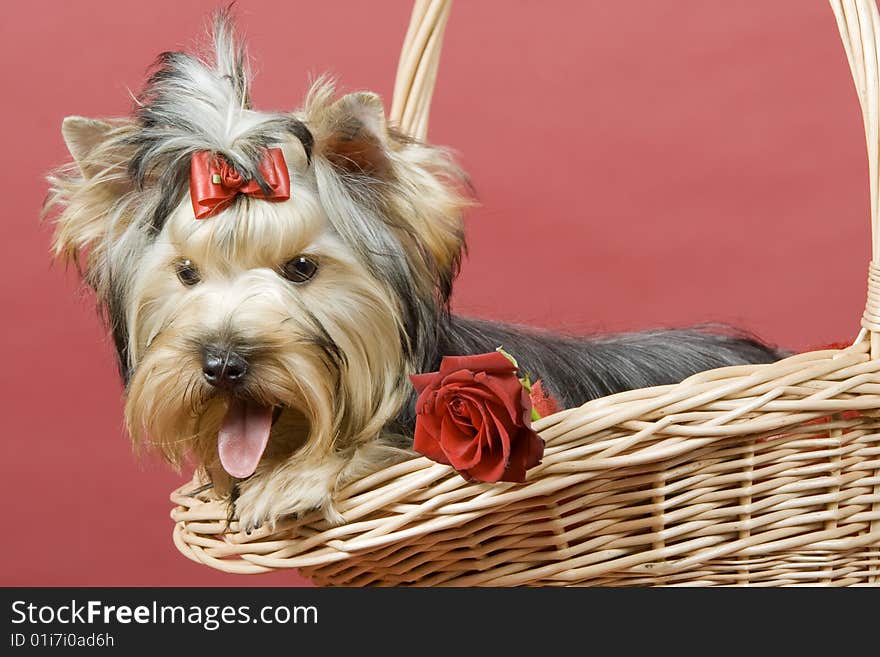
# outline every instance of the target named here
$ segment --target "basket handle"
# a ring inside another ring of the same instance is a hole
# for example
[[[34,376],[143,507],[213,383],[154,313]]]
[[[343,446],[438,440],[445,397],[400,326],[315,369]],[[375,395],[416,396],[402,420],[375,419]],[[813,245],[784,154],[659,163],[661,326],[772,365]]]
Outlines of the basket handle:
[[[400,56],[394,88],[392,104],[389,119],[406,134],[421,140],[427,136],[429,112],[436,80],[443,37],[451,6],[451,0],[416,0]]]
[[[868,153],[872,240],[872,254],[869,269],[866,307],[861,321],[862,329],[856,342],[870,338],[872,358],[880,358],[880,231],[878,227],[878,190],[880,183],[878,176],[878,161],[880,157],[880,67],[877,60],[880,55],[880,17],[875,0],[830,0],[849,64],[862,110]]]

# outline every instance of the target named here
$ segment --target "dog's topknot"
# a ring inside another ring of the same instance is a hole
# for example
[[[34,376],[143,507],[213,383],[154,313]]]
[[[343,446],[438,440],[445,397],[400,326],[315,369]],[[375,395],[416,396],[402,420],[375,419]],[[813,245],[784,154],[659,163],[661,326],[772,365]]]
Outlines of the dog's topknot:
[[[152,74],[137,101],[136,117],[139,128],[126,141],[136,149],[128,165],[131,178],[140,188],[152,184],[165,191],[150,216],[150,227],[157,232],[169,211],[179,203],[186,189],[190,158],[196,151],[209,150],[221,154],[246,177],[254,180],[266,191],[267,186],[258,168],[262,153],[269,144],[286,141],[291,134],[297,137],[310,159],[313,140],[310,132],[300,120],[288,114],[270,114],[251,111],[250,96],[251,79],[245,47],[237,37],[228,10],[215,13],[212,36],[213,58],[200,58],[183,52],[165,52],[158,57]]]

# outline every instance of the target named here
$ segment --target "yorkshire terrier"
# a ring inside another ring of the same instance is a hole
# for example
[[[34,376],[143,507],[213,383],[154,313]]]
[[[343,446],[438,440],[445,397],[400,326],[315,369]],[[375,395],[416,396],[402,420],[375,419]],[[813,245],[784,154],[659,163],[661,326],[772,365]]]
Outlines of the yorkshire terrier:
[[[464,248],[462,213],[472,203],[466,179],[446,150],[412,139],[387,123],[380,97],[367,91],[335,98],[333,84],[323,79],[313,85],[301,110],[288,113],[261,112],[250,107],[248,60],[225,13],[214,20],[212,61],[179,52],[161,54],[130,118],[100,120],[71,116],[62,121],[62,134],[74,161],[51,175],[47,211],[55,207],[54,255],[77,265],[97,298],[112,334],[126,391],[125,420],[134,444],[154,446],[174,465],[192,456],[218,492],[232,501],[241,528],[251,529],[289,515],[320,510],[330,522],[340,522],[333,495],[350,480],[400,459],[412,441],[415,396],[407,375],[437,370],[442,356],[484,353],[502,345],[564,408],[624,390],[677,382],[696,372],[721,366],[775,361],[781,353],[742,334],[707,330],[662,330],[606,336],[572,337],[450,314],[449,300]]]

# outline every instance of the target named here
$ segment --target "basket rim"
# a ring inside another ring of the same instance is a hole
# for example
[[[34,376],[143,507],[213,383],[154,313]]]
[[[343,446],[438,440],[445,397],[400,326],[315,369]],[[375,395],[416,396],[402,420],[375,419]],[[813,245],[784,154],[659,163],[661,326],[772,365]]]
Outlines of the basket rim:
[[[631,391],[597,399],[540,420],[540,432],[547,442],[544,462],[528,471],[526,484],[466,482],[451,466],[434,462],[414,452],[407,460],[363,477],[338,492],[339,510],[345,521],[334,528],[319,513],[245,534],[234,520],[226,527],[227,507],[207,490],[192,496],[189,492],[203,483],[198,475],[172,493],[175,545],[191,559],[231,572],[263,572],[277,568],[319,568],[461,525],[486,513],[523,508],[607,472],[640,472],[651,481],[651,466],[680,459],[682,473],[688,468],[687,460],[699,452],[735,446],[745,436],[773,445],[785,443],[785,434],[773,435],[794,423],[809,423],[858,407],[880,427],[880,385],[867,383],[876,380],[880,363],[869,358],[869,342],[863,341],[846,348],[800,353],[775,363],[718,368],[689,377],[681,383]],[[720,420],[705,430],[688,432],[686,423],[671,423],[665,409],[672,408],[682,417],[723,400],[715,412]],[[779,404],[790,404],[777,390],[815,384],[822,380],[825,384],[800,390],[801,411],[775,410]],[[605,437],[609,417],[615,418],[618,427],[639,423],[626,438]],[[858,402],[828,398],[838,392],[873,384],[877,390],[859,394]],[[869,539],[846,536],[824,540],[827,547],[880,539],[872,532]],[[838,426],[828,422],[815,426],[817,434]],[[759,400],[763,408],[756,418],[748,417]],[[648,409],[659,419],[647,421]],[[842,427],[849,420],[837,420]]]

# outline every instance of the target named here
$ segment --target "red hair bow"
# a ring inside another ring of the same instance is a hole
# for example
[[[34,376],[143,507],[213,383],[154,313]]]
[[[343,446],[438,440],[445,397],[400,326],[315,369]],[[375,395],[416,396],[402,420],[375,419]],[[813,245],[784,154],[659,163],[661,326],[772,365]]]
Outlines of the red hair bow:
[[[220,212],[230,205],[238,194],[245,194],[261,199],[273,201],[282,201],[290,198],[290,178],[287,166],[280,148],[271,148],[266,150],[259,166],[259,171],[269,187],[269,194],[264,193],[254,180],[246,180],[226,159],[210,151],[199,151],[191,157],[190,190],[193,209],[196,219],[205,219]]]

